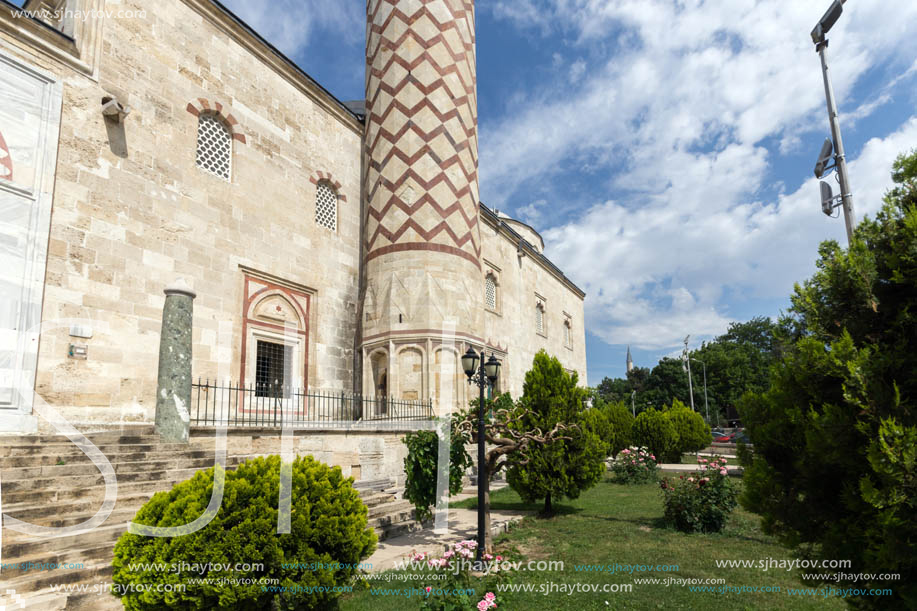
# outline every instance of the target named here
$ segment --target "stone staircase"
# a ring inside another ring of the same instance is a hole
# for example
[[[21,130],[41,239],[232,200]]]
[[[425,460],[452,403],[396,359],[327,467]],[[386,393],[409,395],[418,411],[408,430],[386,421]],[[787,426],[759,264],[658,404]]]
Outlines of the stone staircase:
[[[44,610],[73,609],[121,609],[120,601],[107,594],[112,575],[111,564],[114,545],[138,510],[156,492],[170,489],[173,485],[189,478],[197,471],[213,466],[214,452],[183,444],[161,443],[151,427],[85,434],[111,461],[117,477],[117,502],[111,514],[104,523],[94,529],[74,534],[43,538],[2,528],[2,563],[81,564],[82,568],[33,569],[26,571],[8,568],[0,570],[0,608]],[[3,514],[29,523],[59,527],[79,524],[92,517],[101,506],[105,492],[104,479],[98,469],[80,449],[62,435],[0,437],[0,498]],[[381,540],[416,530],[411,503],[399,499],[389,479],[355,484],[369,512],[369,522]],[[84,586],[80,594],[55,592],[52,586]],[[250,456],[227,456],[227,467],[232,469]]]

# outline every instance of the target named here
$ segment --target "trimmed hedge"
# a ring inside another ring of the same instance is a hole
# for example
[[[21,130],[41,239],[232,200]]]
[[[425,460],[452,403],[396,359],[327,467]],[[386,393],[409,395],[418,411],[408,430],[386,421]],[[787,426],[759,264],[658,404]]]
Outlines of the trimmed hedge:
[[[332,589],[350,583],[358,564],[375,550],[376,536],[368,526],[367,509],[352,485],[353,479],[343,477],[339,467],[332,468],[308,456],[297,458],[292,464],[291,533],[277,534],[280,456],[249,460],[233,471],[226,471],[222,505],[213,520],[197,532],[175,537],[150,537],[125,533],[114,547],[113,595],[120,597],[126,610],[181,609],[301,609],[332,608],[340,594]],[[139,510],[133,522],[165,528],[189,524],[202,515],[212,496],[215,467],[199,472],[170,491],[158,493]]]
[[[666,414],[652,408],[639,413],[633,423],[632,432],[632,438],[635,445],[648,448],[650,452],[658,458],[670,456],[673,452],[677,452],[678,436],[673,424]]]
[[[710,429],[701,416],[676,400],[671,409],[664,413],[672,423],[678,438],[675,449],[665,459],[672,462],[679,462],[683,453],[690,452],[696,452],[703,449],[713,443]]]

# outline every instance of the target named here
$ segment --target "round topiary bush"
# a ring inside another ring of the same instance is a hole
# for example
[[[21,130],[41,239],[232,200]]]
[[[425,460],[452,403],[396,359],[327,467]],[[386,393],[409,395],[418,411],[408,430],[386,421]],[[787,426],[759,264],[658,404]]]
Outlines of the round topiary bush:
[[[215,517],[199,531],[175,537],[149,537],[125,532],[114,548],[112,591],[128,610],[167,609],[324,609],[333,607],[336,599],[346,588],[361,561],[374,551],[377,537],[367,524],[367,510],[349,478],[344,478],[339,467],[332,468],[308,456],[297,458],[292,464],[290,534],[278,534],[278,511],[280,456],[248,460],[233,471],[226,471],[222,503]],[[191,479],[176,485],[171,491],[158,493],[137,512],[134,523],[167,528],[189,524],[203,514],[211,499],[216,467],[196,473]]]
[[[674,426],[665,413],[652,409],[648,409],[637,415],[632,427],[631,437],[634,444],[648,448],[650,453],[661,459],[671,455],[673,451],[677,452],[678,437]]]
[[[670,455],[664,457],[666,461],[679,462],[683,453],[690,452],[696,452],[703,449],[712,443],[712,437],[709,428],[701,416],[676,400],[671,409],[664,413],[672,423],[678,438],[677,444]]]

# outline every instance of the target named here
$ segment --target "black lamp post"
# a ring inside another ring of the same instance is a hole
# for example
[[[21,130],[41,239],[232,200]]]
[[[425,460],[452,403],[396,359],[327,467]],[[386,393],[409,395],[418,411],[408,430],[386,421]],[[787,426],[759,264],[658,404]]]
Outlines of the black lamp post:
[[[469,384],[476,384],[479,389],[478,426],[478,475],[477,479],[478,493],[478,545],[476,551],[476,561],[481,561],[486,540],[485,525],[485,495],[489,484],[485,466],[485,429],[484,414],[485,386],[493,386],[496,382],[501,364],[492,353],[488,361],[484,361],[485,352],[477,353],[470,345],[465,354],[461,357],[462,367],[468,378]]]

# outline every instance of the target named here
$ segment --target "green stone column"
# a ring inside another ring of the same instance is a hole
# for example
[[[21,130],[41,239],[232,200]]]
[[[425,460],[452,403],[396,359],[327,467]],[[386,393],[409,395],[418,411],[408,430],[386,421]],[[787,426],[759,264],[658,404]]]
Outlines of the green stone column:
[[[155,427],[162,441],[187,443],[189,439],[192,372],[192,326],[193,300],[197,294],[180,280],[164,290],[166,296],[163,311],[159,358]]]

